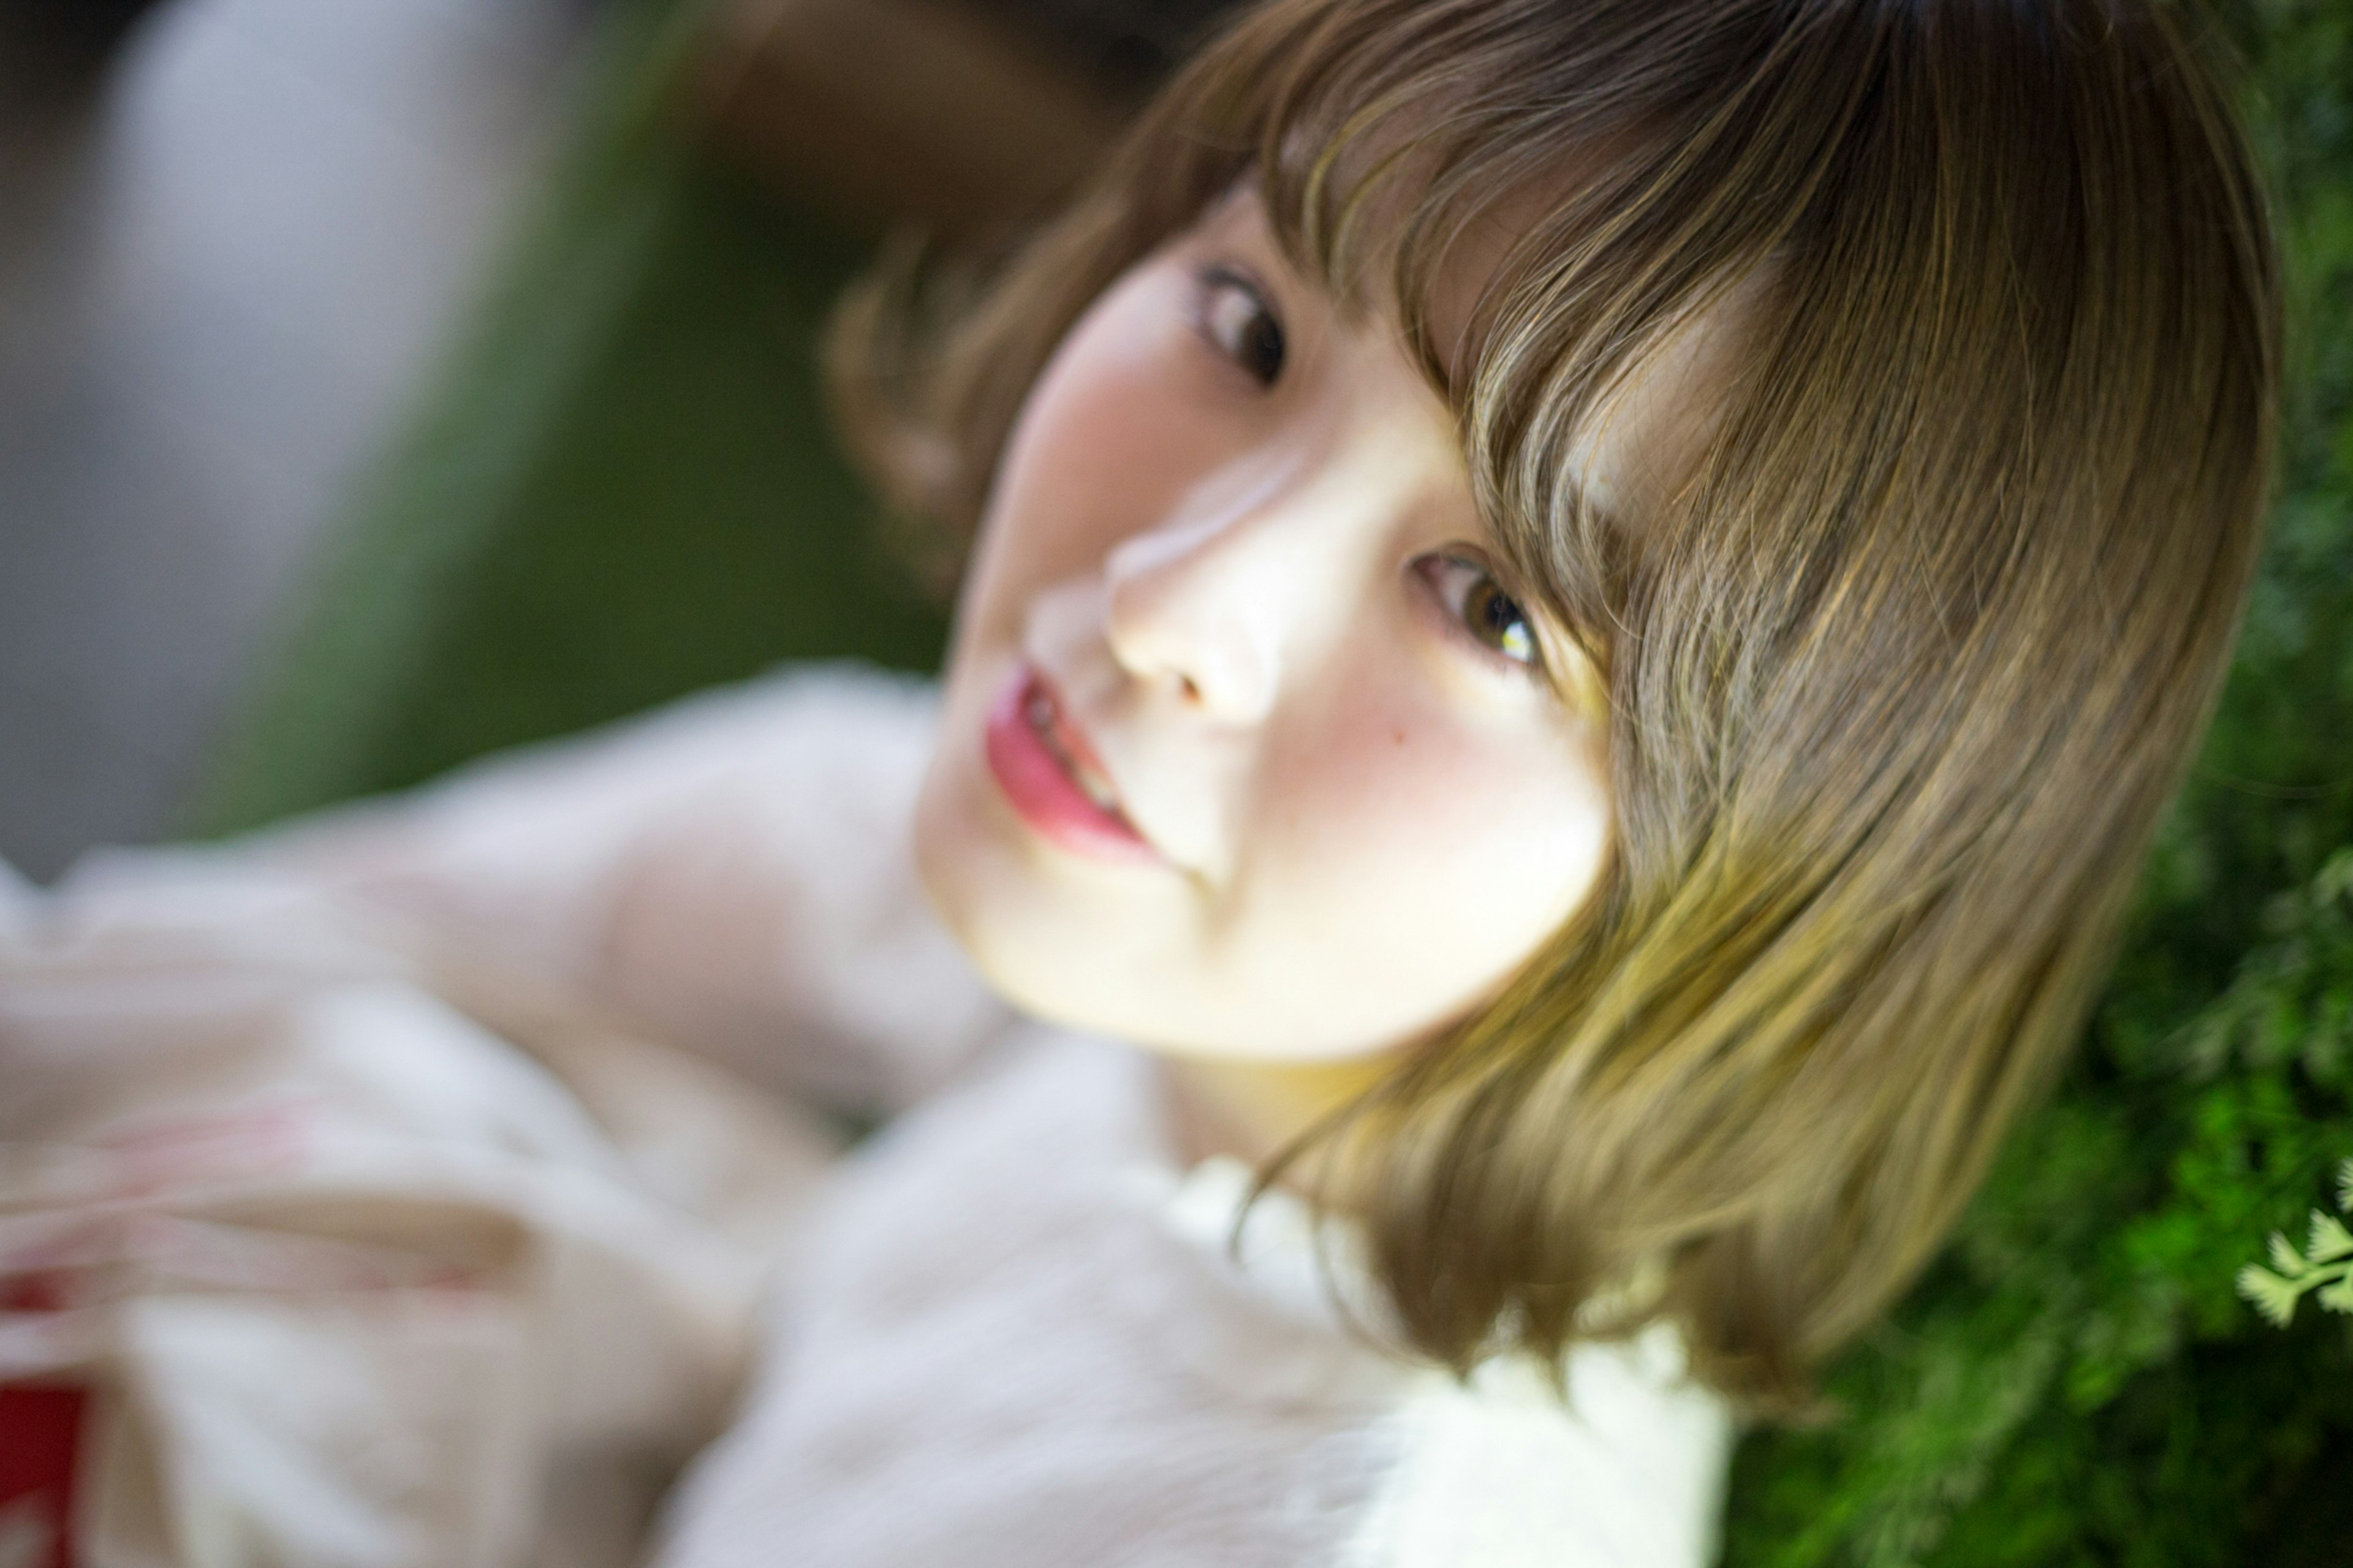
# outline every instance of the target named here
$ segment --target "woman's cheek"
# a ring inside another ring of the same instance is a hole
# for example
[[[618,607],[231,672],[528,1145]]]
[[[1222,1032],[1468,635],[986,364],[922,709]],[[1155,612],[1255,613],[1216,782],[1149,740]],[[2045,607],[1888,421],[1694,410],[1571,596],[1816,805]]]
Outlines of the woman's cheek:
[[[1071,344],[1033,395],[1012,443],[992,530],[1011,536],[991,540],[991,549],[1008,557],[1008,575],[1028,584],[1054,580],[1099,563],[1121,539],[1160,523],[1195,481],[1220,458],[1216,424],[1182,390],[1184,352],[1191,345],[1140,324],[1129,331],[1116,315]]]
[[[1295,861],[1299,876],[1320,876],[1332,900],[1339,904],[1385,894],[1420,875],[1430,861],[1460,852],[1466,825],[1477,820],[1485,803],[1475,755],[1466,755],[1464,740],[1441,712],[1359,680],[1322,699],[1301,702],[1269,732],[1271,795],[1267,826],[1289,842],[1283,858]]]
[[[1570,913],[1590,887],[1607,830],[1607,793],[1591,759],[1547,731],[1497,731],[1427,700],[1418,702],[1362,689],[1335,696],[1325,722],[1293,726],[1298,739],[1279,752],[1281,809],[1266,824],[1291,840],[1281,856],[1300,917],[1334,932],[1347,931],[1362,951],[1419,974],[1435,996],[1486,983],[1514,965]]]

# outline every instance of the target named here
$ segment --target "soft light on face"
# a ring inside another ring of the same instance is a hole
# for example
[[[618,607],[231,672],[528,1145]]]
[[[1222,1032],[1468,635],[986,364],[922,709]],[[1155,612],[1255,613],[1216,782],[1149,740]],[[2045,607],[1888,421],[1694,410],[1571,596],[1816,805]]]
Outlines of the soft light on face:
[[[1003,458],[960,608],[941,741],[918,811],[918,861],[934,901],[987,977],[1031,1012],[1182,1055],[1303,1063],[1368,1057],[1419,1038],[1480,1003],[1589,895],[1610,825],[1604,704],[1594,673],[1557,628],[1538,623],[1485,542],[1451,416],[1382,315],[1351,318],[1286,265],[1255,199],[1244,193],[1123,275],[1073,327],[1029,394]],[[1592,484],[1622,488],[1646,436],[1638,406],[1579,456]]]

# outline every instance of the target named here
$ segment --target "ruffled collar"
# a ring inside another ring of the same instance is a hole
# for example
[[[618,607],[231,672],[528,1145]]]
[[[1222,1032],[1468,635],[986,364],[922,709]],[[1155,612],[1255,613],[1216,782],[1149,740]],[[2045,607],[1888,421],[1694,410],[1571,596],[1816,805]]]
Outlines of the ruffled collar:
[[[1189,1161],[1179,1147],[1166,1079],[1159,1058],[1121,1042],[1097,1041],[1115,1083],[1118,1162],[1113,1183],[1122,1207],[1144,1217],[1180,1289],[1162,1296],[1138,1274],[1129,1303],[1190,1352],[1186,1358],[1226,1382],[1229,1368],[1255,1364],[1265,1376],[1265,1352],[1275,1338],[1312,1367],[1303,1376],[1261,1383],[1289,1396],[1303,1387],[1383,1384],[1392,1393],[1398,1377],[1451,1377],[1413,1347],[1372,1268],[1363,1227],[1345,1215],[1321,1213],[1303,1196],[1280,1185],[1255,1194],[1256,1171],[1237,1156],[1221,1153]],[[1681,1335],[1668,1323],[1655,1323],[1641,1335],[1641,1359],[1665,1383],[1680,1382],[1686,1363]],[[1664,1281],[1653,1268],[1627,1283],[1625,1292],[1655,1294]],[[1506,1363],[1535,1368],[1526,1356],[1505,1355],[1486,1364],[1500,1375]],[[1592,1312],[1623,1306],[1623,1293],[1588,1305]]]
[[[1276,1187],[1250,1201],[1256,1174],[1244,1161],[1223,1153],[1188,1162],[1178,1145],[1158,1058],[1118,1041],[1074,1036],[1050,1072],[1085,1074],[1091,1110],[1084,1136],[1066,1152],[1087,1147],[1093,1172],[1082,1181],[1109,1254],[1100,1278],[1107,1306],[1176,1365],[1243,1400],[1278,1405],[1394,1399],[1401,1379],[1427,1375],[1429,1365],[1406,1349],[1388,1304],[1366,1267],[1359,1227],[1338,1216],[1321,1216],[1299,1194]]]

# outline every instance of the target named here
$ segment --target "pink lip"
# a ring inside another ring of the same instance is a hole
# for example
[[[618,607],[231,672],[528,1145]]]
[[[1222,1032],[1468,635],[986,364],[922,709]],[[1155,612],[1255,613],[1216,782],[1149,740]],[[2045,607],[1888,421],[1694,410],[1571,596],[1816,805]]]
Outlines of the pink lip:
[[[1016,813],[1050,842],[1089,858],[1128,863],[1161,859],[1124,816],[1097,805],[1063,763],[1068,755],[1103,777],[1104,772],[1052,687],[1038,672],[1025,665],[1018,668],[989,713],[985,733],[985,752],[993,775]],[[1031,720],[1036,708],[1050,712],[1051,744]]]

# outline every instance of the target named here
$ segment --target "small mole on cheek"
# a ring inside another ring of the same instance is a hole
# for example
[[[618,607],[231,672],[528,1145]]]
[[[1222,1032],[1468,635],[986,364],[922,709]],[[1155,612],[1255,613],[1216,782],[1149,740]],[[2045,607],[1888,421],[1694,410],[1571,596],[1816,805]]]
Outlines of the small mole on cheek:
[[[1398,729],[1393,735],[1393,744],[1402,747],[1406,742],[1406,732],[1401,729]]]

